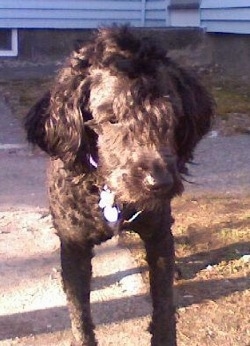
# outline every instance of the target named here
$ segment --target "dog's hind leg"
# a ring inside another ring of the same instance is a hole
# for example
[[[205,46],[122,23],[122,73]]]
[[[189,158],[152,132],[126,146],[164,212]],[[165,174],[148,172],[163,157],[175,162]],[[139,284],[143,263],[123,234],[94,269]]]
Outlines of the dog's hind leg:
[[[77,244],[71,243],[64,244],[62,241],[61,246],[61,255],[62,277],[64,289],[67,296],[69,312],[71,317],[72,331],[74,339],[71,346],[96,346],[97,344],[94,333],[94,327],[91,316],[90,301],[90,288],[92,272],[91,260],[92,256],[92,246],[86,246],[83,248]]]
[[[152,323],[151,321],[150,331],[152,335],[151,344],[153,346],[176,346],[176,327],[175,308],[173,298],[173,282],[175,267],[174,243],[173,236],[171,232],[171,227],[172,219],[169,211],[167,215],[162,216],[163,220],[157,225],[161,228],[156,230],[151,237],[144,238],[145,250],[146,248],[147,261],[149,265],[150,289],[152,300],[153,308]]]

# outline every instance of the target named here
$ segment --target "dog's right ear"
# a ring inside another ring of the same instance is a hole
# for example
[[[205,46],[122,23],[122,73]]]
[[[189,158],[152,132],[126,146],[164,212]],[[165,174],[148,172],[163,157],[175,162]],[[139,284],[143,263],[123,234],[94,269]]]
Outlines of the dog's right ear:
[[[34,145],[38,145],[43,151],[49,153],[49,148],[48,143],[46,139],[46,128],[45,124],[49,117],[50,111],[49,109],[51,96],[50,92],[46,92],[40,100],[35,104],[33,106],[29,111],[26,116],[24,121],[24,125],[27,135],[27,141]]]
[[[64,163],[66,167],[77,169],[79,166],[88,168],[90,165],[90,157],[97,161],[97,150],[96,146],[97,140],[97,134],[91,129],[83,124],[93,118],[87,108],[89,91],[89,83],[83,79],[77,78],[72,78],[70,85],[58,80],[51,92],[47,92],[30,110],[26,116],[24,125],[27,135],[27,139],[31,144],[39,146],[42,150],[48,153],[52,157],[61,159]]]
[[[86,46],[79,50],[74,52],[69,60],[67,65],[61,70],[50,92],[46,93],[31,109],[26,117],[25,125],[28,141],[38,146],[52,157],[61,159],[64,163],[66,167],[75,169],[78,167],[82,170],[88,169],[91,165],[90,158],[97,160],[97,134],[90,128],[85,126],[85,122],[91,120],[92,116],[89,107],[90,81],[89,75],[90,57],[92,50],[92,46]]]

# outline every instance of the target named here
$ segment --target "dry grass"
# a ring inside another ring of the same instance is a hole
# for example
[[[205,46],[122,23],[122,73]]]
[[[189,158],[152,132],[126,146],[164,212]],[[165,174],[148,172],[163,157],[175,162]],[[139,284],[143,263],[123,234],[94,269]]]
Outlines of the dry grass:
[[[208,346],[212,345],[219,346],[250,346],[250,334],[248,328],[250,320],[250,308],[249,304],[250,296],[250,260],[248,256],[250,252],[250,195],[239,199],[234,197],[210,196],[195,198],[187,196],[175,200],[173,204],[173,211],[176,221],[173,229],[176,240],[176,262],[182,274],[182,278],[176,282],[175,287],[178,316],[179,346],[197,345]],[[146,266],[145,255],[142,244],[138,236],[128,233],[122,237],[122,242],[131,249],[143,272]],[[144,279],[148,284],[148,276],[144,273]]]
[[[217,115],[227,118],[229,114],[239,113],[240,114],[248,114],[250,117],[250,101],[249,103],[250,96],[250,92],[249,85],[242,85],[237,83],[227,82],[224,81],[219,83],[218,82],[213,85],[212,90],[215,100],[217,104]]]
[[[23,118],[29,109],[34,103],[37,100],[50,88],[52,81],[50,78],[44,78],[44,79],[12,80],[0,80],[0,91],[2,95],[5,100],[9,105],[15,116],[19,118]]]

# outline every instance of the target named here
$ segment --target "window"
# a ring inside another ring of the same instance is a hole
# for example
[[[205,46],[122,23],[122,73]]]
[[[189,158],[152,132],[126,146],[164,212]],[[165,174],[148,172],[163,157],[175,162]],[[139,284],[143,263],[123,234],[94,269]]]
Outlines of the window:
[[[5,57],[12,56],[17,56],[18,54],[18,38],[17,29],[1,29],[0,27],[0,56],[7,56]]]

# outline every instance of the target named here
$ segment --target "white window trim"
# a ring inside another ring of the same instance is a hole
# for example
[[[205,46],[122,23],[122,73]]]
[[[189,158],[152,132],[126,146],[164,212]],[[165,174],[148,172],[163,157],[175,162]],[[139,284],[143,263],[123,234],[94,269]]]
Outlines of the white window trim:
[[[18,30],[16,29],[11,29],[11,49],[9,50],[1,50],[0,48],[0,56],[5,57],[14,57],[18,55]]]

